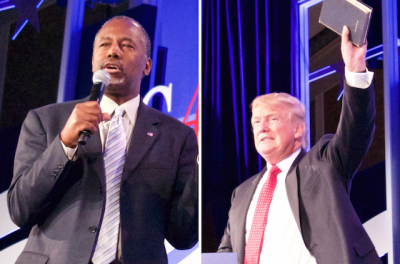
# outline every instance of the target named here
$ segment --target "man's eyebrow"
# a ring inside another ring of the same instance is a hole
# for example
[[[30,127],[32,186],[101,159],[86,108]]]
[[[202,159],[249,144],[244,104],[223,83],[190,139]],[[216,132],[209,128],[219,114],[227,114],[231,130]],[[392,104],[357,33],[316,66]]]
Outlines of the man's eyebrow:
[[[111,40],[111,38],[109,37],[102,37],[98,38],[98,40]]]
[[[135,41],[131,38],[125,37],[120,40],[122,41],[128,41],[134,43]]]
[[[254,116],[251,117],[251,120],[255,119],[270,118],[276,116],[278,116],[278,113],[274,112],[273,113],[263,114],[258,115]]]

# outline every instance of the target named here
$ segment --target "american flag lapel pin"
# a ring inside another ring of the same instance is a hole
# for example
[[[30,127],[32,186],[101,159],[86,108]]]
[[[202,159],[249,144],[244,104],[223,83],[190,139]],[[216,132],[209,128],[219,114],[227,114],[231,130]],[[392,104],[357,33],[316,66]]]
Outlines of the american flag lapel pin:
[[[147,135],[151,137],[153,137],[153,133],[151,132],[147,132]]]

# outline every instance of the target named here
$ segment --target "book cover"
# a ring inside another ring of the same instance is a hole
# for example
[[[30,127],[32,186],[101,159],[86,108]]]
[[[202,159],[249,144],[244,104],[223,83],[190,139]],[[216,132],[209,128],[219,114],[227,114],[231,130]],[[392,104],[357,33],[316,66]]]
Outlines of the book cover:
[[[357,46],[360,47],[365,43],[369,27],[372,12],[372,8],[356,0],[324,0],[322,6],[319,22],[332,30],[340,35],[345,24],[350,30],[350,34],[349,38],[352,43]]]

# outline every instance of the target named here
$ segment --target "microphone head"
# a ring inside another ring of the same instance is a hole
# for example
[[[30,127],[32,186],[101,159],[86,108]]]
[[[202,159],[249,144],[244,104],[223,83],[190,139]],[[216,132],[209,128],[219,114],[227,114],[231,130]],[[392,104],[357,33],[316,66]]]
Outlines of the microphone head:
[[[110,76],[108,72],[103,70],[99,70],[95,72],[93,76],[93,83],[101,83],[105,85],[107,87],[110,82]]]

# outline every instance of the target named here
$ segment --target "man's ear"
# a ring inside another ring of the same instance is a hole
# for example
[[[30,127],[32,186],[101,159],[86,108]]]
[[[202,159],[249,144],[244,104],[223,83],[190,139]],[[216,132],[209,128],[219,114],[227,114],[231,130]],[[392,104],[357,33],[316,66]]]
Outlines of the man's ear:
[[[152,65],[152,61],[149,57],[148,59],[147,57],[145,67],[143,72],[144,76],[148,76],[150,73]]]
[[[92,73],[94,73],[93,70],[94,67],[93,66],[94,60],[94,56],[92,56]]]
[[[295,131],[295,136],[294,134],[295,139],[298,139],[302,137],[304,133],[305,129],[305,124],[301,123],[303,122],[299,122],[296,124]]]

